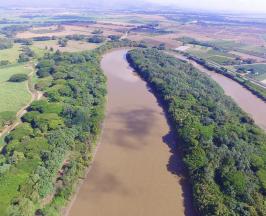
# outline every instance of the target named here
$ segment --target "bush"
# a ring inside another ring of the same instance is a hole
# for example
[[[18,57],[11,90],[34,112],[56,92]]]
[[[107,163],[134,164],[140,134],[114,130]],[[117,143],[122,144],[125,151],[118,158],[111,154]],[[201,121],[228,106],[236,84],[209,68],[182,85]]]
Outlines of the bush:
[[[12,124],[15,121],[16,117],[16,113],[11,111],[3,111],[5,112],[0,112],[0,127],[4,127],[3,126]]]
[[[14,43],[10,40],[5,38],[0,38],[0,50],[5,49],[7,49],[12,48],[13,44]]]
[[[105,37],[103,36],[97,35],[95,35],[91,37],[88,39],[88,42],[93,43],[101,43],[105,41]]]
[[[27,80],[28,78],[29,77],[25,74],[15,74],[11,76],[8,81],[11,82],[22,82]]]

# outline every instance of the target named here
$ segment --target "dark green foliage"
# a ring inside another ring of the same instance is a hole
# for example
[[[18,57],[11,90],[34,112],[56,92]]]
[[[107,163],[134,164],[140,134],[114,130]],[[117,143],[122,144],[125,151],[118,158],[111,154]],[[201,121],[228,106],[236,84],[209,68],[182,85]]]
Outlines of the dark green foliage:
[[[19,43],[23,45],[32,45],[32,43],[33,43],[31,39],[26,39],[18,38],[14,40],[15,43]]]
[[[100,29],[97,29],[93,31],[92,34],[97,34],[95,35],[99,34],[102,34],[104,32]]]
[[[34,101],[31,105],[29,109],[31,111],[39,111],[41,113],[54,113],[59,114],[61,113],[63,109],[63,105],[59,103],[49,103],[49,102],[45,100],[42,100],[38,101]]]
[[[109,35],[108,38],[112,41],[119,41],[121,37],[122,36],[116,35]]]
[[[5,35],[9,38],[15,36],[17,32],[25,31],[29,29],[31,27],[29,26],[23,25],[19,24],[21,25],[12,25],[6,26],[2,28],[1,28],[0,32]]]
[[[6,136],[6,142],[10,142],[12,140],[18,140],[20,141],[26,137],[32,136],[33,134],[33,130],[29,123],[24,123],[22,124],[15,128],[17,129],[12,131]]]
[[[88,36],[84,35],[74,34],[76,35],[68,35],[67,34],[66,39],[70,40],[74,40],[79,41],[83,40]]]
[[[26,113],[22,118],[23,123],[10,133],[6,138],[6,144],[2,150],[3,162],[0,161],[0,173],[9,174],[14,166],[20,172],[25,172],[24,177],[16,187],[18,192],[13,198],[18,201],[11,202],[8,212],[12,215],[26,215],[30,214],[40,206],[41,200],[49,195],[55,194],[52,202],[42,212],[58,212],[71,196],[75,183],[84,173],[85,168],[88,166],[92,149],[100,130],[101,123],[104,115],[104,109],[106,90],[106,80],[100,68],[98,51],[81,53],[63,54],[59,52],[45,55],[36,66],[39,77],[48,76],[41,81],[48,82],[41,86],[47,99],[33,102]],[[29,209],[25,209],[26,205]]]
[[[27,46],[25,46],[22,48],[22,52],[19,56],[18,62],[20,63],[29,61],[31,58],[35,57],[35,53]]]
[[[88,39],[88,42],[93,43],[101,43],[105,41],[107,39],[103,36],[99,35],[94,35]]]
[[[34,37],[33,40],[34,41],[44,41],[55,40],[56,39],[53,35],[52,37],[48,36],[42,36],[38,37]]]
[[[16,117],[16,113],[12,111],[3,111],[5,112],[0,112],[0,128],[6,125],[10,125],[11,124],[15,121]]]
[[[66,47],[67,45],[68,39],[64,38],[60,38],[58,41],[58,45],[61,47]]]
[[[153,89],[155,93],[164,103],[170,118],[173,125],[173,129],[182,142],[181,147],[184,154],[184,161],[189,173],[189,179],[193,187],[193,196],[195,205],[200,214],[211,216],[218,215],[222,216],[227,215],[266,215],[266,139],[265,133],[253,124],[253,122],[230,98],[225,95],[220,87],[206,76],[198,71],[191,65],[183,62],[165,54],[155,49],[138,49],[129,52],[127,57],[133,67],[149,84]]]
[[[27,74],[15,74],[11,76],[8,81],[11,82],[22,82],[28,80],[28,78]]]
[[[12,47],[13,45],[13,41],[10,40],[5,38],[0,38],[0,50],[5,49],[13,48]]]
[[[7,60],[0,60],[0,66],[5,66],[11,63]]]

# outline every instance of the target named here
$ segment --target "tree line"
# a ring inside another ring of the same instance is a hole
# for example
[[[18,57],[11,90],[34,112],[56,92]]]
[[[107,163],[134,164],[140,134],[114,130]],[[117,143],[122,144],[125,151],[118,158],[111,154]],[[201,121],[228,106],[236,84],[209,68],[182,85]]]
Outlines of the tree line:
[[[152,88],[156,96],[163,101],[166,110],[173,126],[173,131],[181,142],[178,142],[183,153],[183,160],[188,172],[188,177],[192,187],[195,208],[199,215],[211,216],[240,215],[248,215],[259,216],[266,215],[266,136],[264,132],[254,124],[253,120],[234,103],[213,80],[201,73],[191,65],[161,52],[156,49],[135,49],[128,53],[127,58],[131,65]]]

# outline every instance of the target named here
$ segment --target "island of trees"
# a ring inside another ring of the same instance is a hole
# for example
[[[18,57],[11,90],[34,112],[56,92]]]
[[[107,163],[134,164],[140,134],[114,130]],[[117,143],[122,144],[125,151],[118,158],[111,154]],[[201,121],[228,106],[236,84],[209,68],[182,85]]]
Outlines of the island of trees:
[[[167,55],[157,49],[135,49],[128,53],[127,58],[133,67],[148,83],[152,88],[157,97],[163,102],[172,124],[174,133],[181,142],[180,147],[184,155],[183,160],[188,170],[188,176],[193,189],[193,198],[198,215],[212,216],[217,215],[221,216],[230,215],[248,215],[259,216],[266,215],[266,135],[261,129],[254,125],[253,120],[238,107],[230,98],[226,96],[221,88],[216,83],[189,64]]]

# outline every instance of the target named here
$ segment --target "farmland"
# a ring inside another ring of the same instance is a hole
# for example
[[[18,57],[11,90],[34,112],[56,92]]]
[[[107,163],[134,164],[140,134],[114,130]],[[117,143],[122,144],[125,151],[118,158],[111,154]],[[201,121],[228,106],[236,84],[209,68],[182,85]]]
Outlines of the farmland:
[[[204,215],[228,215],[232,214],[241,215],[262,215],[266,212],[265,199],[265,163],[265,111],[266,91],[263,83],[266,79],[266,23],[238,15],[221,14],[217,17],[207,13],[191,13],[169,10],[145,10],[129,9],[125,11],[118,11],[69,8],[45,8],[41,10],[34,8],[0,9],[0,62],[0,117],[6,118],[2,128],[9,128],[0,139],[0,195],[0,215],[37,215],[48,216],[68,212],[65,208],[76,191],[77,182],[83,178],[87,168],[92,164],[92,168],[70,212],[76,216],[82,211],[97,215],[102,215],[99,203],[103,203],[107,215],[138,215],[140,210],[146,215],[173,215],[194,212],[193,205]],[[94,151],[98,140],[102,141],[100,149],[93,164]],[[131,61],[131,65],[144,80],[135,75],[127,60]],[[174,124],[172,129],[167,122],[167,116]],[[220,87],[213,79],[220,77]],[[221,87],[230,85],[229,93]],[[23,108],[15,123],[16,113]],[[100,194],[107,198],[99,200]],[[160,107],[161,101],[166,106]],[[159,104],[153,94],[158,97]],[[106,115],[106,123],[102,123]],[[207,71],[208,76],[202,74]]]

